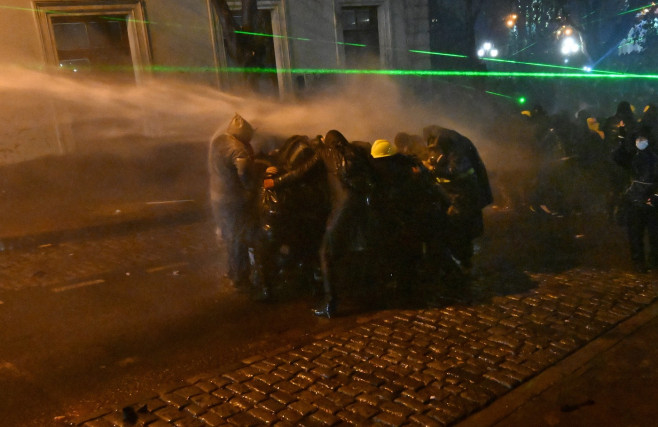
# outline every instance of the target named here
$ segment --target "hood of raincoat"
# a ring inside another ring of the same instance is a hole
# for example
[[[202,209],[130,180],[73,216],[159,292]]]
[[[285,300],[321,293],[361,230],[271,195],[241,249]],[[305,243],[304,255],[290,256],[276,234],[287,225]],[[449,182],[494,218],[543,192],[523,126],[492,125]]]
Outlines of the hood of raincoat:
[[[227,133],[233,136],[239,140],[244,143],[249,143],[254,133],[254,129],[243,117],[236,113],[227,128]]]

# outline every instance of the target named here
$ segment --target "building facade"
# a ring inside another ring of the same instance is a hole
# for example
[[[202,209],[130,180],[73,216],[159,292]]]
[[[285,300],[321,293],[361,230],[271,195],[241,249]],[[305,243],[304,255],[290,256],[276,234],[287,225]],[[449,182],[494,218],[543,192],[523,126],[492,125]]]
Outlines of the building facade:
[[[139,86],[160,77],[174,78],[186,83],[206,85],[228,92],[244,87],[244,75],[236,69],[227,48],[219,0],[6,0],[0,8],[0,65],[5,76],[0,95],[3,124],[0,134],[0,164],[12,163],[48,154],[66,154],[78,150],[86,143],[72,124],[77,113],[55,101],[47,101],[34,87],[65,88],[67,79],[83,78],[102,84],[106,79]],[[258,0],[258,8],[265,24],[262,33],[249,36],[264,38],[264,64],[272,71],[258,75],[250,89],[286,100],[295,98],[300,92],[311,91],[323,81],[323,75],[313,70],[357,68],[429,69],[429,56],[411,52],[429,50],[429,22],[427,0]],[[241,1],[226,1],[236,19],[240,18]],[[22,81],[36,72],[42,79],[38,83]]]

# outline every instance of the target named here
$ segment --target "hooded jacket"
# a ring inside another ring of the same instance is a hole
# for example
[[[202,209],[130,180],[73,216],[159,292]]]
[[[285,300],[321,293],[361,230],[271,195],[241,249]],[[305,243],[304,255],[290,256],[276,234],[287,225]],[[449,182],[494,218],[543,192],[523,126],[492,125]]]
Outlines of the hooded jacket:
[[[212,202],[224,204],[246,204],[254,197],[258,182],[256,180],[254,166],[254,153],[250,143],[254,132],[252,126],[237,113],[228,126],[225,132],[218,132],[212,137],[209,148],[208,165],[210,184],[210,198]]]
[[[435,175],[440,182],[453,184],[449,187],[459,186],[459,181],[475,181],[476,183],[473,189],[477,192],[476,197],[476,209],[482,209],[493,202],[493,196],[485,166],[474,144],[467,138],[455,131],[437,126],[430,126],[423,129],[424,138],[428,141],[428,148],[434,157]]]

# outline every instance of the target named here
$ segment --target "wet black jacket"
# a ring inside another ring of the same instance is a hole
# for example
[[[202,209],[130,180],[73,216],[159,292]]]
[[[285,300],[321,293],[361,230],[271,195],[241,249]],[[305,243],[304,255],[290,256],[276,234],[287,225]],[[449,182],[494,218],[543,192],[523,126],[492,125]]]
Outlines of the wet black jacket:
[[[332,206],[340,205],[350,192],[368,193],[373,186],[372,175],[367,155],[359,146],[349,143],[340,132],[333,130],[328,132],[323,142],[317,145],[313,157],[295,169],[274,179],[274,188],[287,185],[297,181],[317,168],[324,168],[327,176]]]
[[[631,178],[631,182],[625,193],[625,198],[627,202],[637,206],[644,206],[651,195],[658,191],[658,155],[655,150],[655,142],[651,138],[649,147],[644,150],[639,150],[634,146],[637,133],[623,141],[613,153],[613,159],[617,164],[630,172]]]
[[[471,211],[479,211],[494,201],[486,169],[475,146],[469,139],[454,131],[436,126],[432,126],[425,132],[429,135],[428,144],[430,151],[430,164],[432,165],[434,174],[441,185],[454,199],[453,206]]]

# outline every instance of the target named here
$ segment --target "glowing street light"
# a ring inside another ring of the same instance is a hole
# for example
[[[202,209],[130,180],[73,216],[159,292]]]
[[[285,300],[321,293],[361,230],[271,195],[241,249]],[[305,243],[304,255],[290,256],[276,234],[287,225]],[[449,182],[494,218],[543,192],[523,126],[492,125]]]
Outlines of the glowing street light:
[[[477,52],[478,56],[481,57],[494,57],[494,58],[498,56],[499,52],[493,45],[491,42],[484,42],[482,46]]]
[[[516,25],[517,18],[518,18],[517,14],[511,14],[506,17],[506,26],[511,29],[512,28]]]
[[[564,56],[568,56],[580,52],[581,48],[580,44],[576,40],[574,37],[569,36],[562,38],[561,48],[561,52]]]

